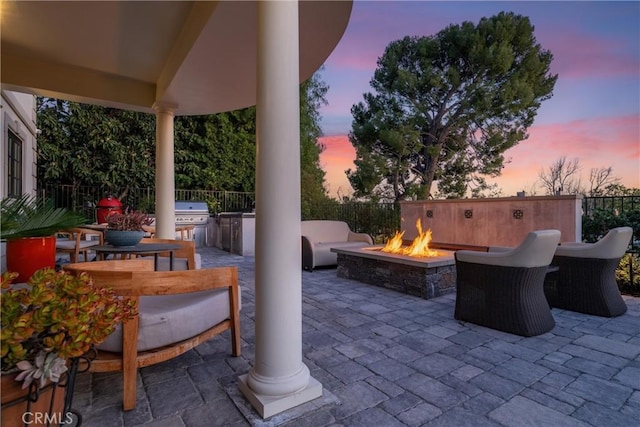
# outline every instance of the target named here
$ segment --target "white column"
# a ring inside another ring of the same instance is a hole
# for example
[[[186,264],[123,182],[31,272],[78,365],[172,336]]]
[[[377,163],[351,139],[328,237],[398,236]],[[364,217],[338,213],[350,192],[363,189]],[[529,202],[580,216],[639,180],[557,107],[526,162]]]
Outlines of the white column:
[[[153,108],[156,112],[156,173],[155,182],[156,186],[155,217],[156,237],[164,239],[175,239],[175,178],[174,155],[174,114],[177,106],[156,103]]]
[[[308,368],[302,361],[302,332],[300,170],[298,1],[258,1],[258,45],[256,195],[256,219],[255,342],[255,364],[249,374],[240,377],[239,388],[261,415],[266,418],[321,396],[322,385],[310,377]]]

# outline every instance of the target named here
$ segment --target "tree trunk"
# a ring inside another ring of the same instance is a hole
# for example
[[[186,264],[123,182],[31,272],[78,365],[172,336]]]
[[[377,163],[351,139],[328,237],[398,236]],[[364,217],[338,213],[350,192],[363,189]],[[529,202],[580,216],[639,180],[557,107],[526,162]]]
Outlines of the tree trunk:
[[[422,191],[420,195],[420,199],[424,200],[428,199],[431,195],[431,188],[434,180],[439,158],[439,155],[432,157],[428,154],[427,146],[425,146],[424,154],[425,160],[425,166],[423,174],[423,183],[424,191]],[[442,151],[443,144],[434,144],[430,146],[438,146],[438,152]]]

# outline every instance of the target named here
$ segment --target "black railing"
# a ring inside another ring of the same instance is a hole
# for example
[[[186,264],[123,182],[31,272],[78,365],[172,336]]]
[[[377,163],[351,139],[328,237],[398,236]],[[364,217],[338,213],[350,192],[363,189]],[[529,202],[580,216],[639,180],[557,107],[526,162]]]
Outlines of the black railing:
[[[83,213],[87,219],[94,220],[96,207],[100,200],[108,196],[117,197],[125,207],[146,212],[151,214],[155,213],[155,188],[127,188],[111,189],[86,186],[57,185],[55,186],[45,186],[39,190],[41,196],[52,201],[56,207],[63,207],[74,211]],[[187,190],[177,189],[175,193],[175,200],[206,201],[209,208],[210,213],[229,212],[249,212],[253,209],[255,197],[253,192],[218,191],[202,190]]]
[[[619,214],[621,213],[633,211],[640,211],[640,196],[604,196],[600,197],[585,197],[583,200],[583,215],[592,215],[597,210],[604,210]]]
[[[355,202],[341,203],[331,201],[314,204],[303,209],[303,219],[320,219],[341,220],[347,222],[353,231],[368,233],[379,243],[400,229],[400,204]],[[84,214],[90,220],[95,220],[95,208],[101,199],[110,195],[118,197],[123,205],[149,213],[155,213],[155,188],[145,188],[108,189],[96,187],[61,185],[59,186],[46,186],[40,190],[42,196],[53,201],[56,207],[64,207]],[[635,230],[631,249],[637,250],[640,243],[640,196],[620,196],[618,197],[587,197],[583,199],[583,237],[589,241],[594,241],[603,236],[611,228],[624,225],[630,226]],[[206,201],[212,214],[223,212],[251,212],[255,205],[255,194],[251,192],[196,190],[179,190],[174,191],[176,200],[198,200]]]
[[[633,236],[630,246],[630,250],[637,252],[640,248],[640,196],[620,196],[618,197],[588,197],[583,200],[583,206],[582,229],[583,239],[589,242],[596,241],[607,233],[610,229],[623,226],[630,226],[633,230]]]
[[[327,203],[321,203],[313,206],[308,215],[304,215],[302,219],[317,219],[338,220],[345,221],[349,226],[352,231],[366,233],[370,235],[378,242],[382,242],[385,238],[393,235],[396,231],[400,229],[400,205],[392,203],[374,203],[354,202],[344,203],[331,202]]]

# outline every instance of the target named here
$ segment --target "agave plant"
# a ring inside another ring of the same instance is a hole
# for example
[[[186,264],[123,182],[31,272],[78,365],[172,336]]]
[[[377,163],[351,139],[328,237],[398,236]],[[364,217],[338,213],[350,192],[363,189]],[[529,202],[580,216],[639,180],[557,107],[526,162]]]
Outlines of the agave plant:
[[[23,360],[17,363],[16,367],[22,371],[15,378],[16,381],[23,381],[22,389],[26,389],[36,379],[40,388],[43,388],[49,380],[53,382],[59,382],[62,374],[67,371],[66,361],[58,356],[54,353],[47,353],[40,351],[36,356],[33,364],[27,360]]]
[[[0,203],[0,238],[5,240],[27,237],[43,237],[53,235],[59,231],[79,226],[87,222],[83,215],[68,210],[64,208],[55,208],[51,203],[32,195],[26,194],[19,198],[4,198]]]

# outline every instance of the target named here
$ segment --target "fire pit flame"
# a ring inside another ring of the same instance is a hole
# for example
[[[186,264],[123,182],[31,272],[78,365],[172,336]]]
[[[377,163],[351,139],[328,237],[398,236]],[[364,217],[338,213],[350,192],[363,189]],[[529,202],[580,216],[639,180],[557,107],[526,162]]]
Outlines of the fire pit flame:
[[[420,217],[415,224],[418,232],[418,236],[413,241],[411,245],[407,247],[402,245],[402,238],[405,232],[404,230],[401,232],[396,232],[394,235],[381,250],[383,252],[398,254],[416,257],[435,257],[440,256],[439,252],[435,250],[429,249],[429,244],[432,238],[432,233],[430,229],[423,232]]]

